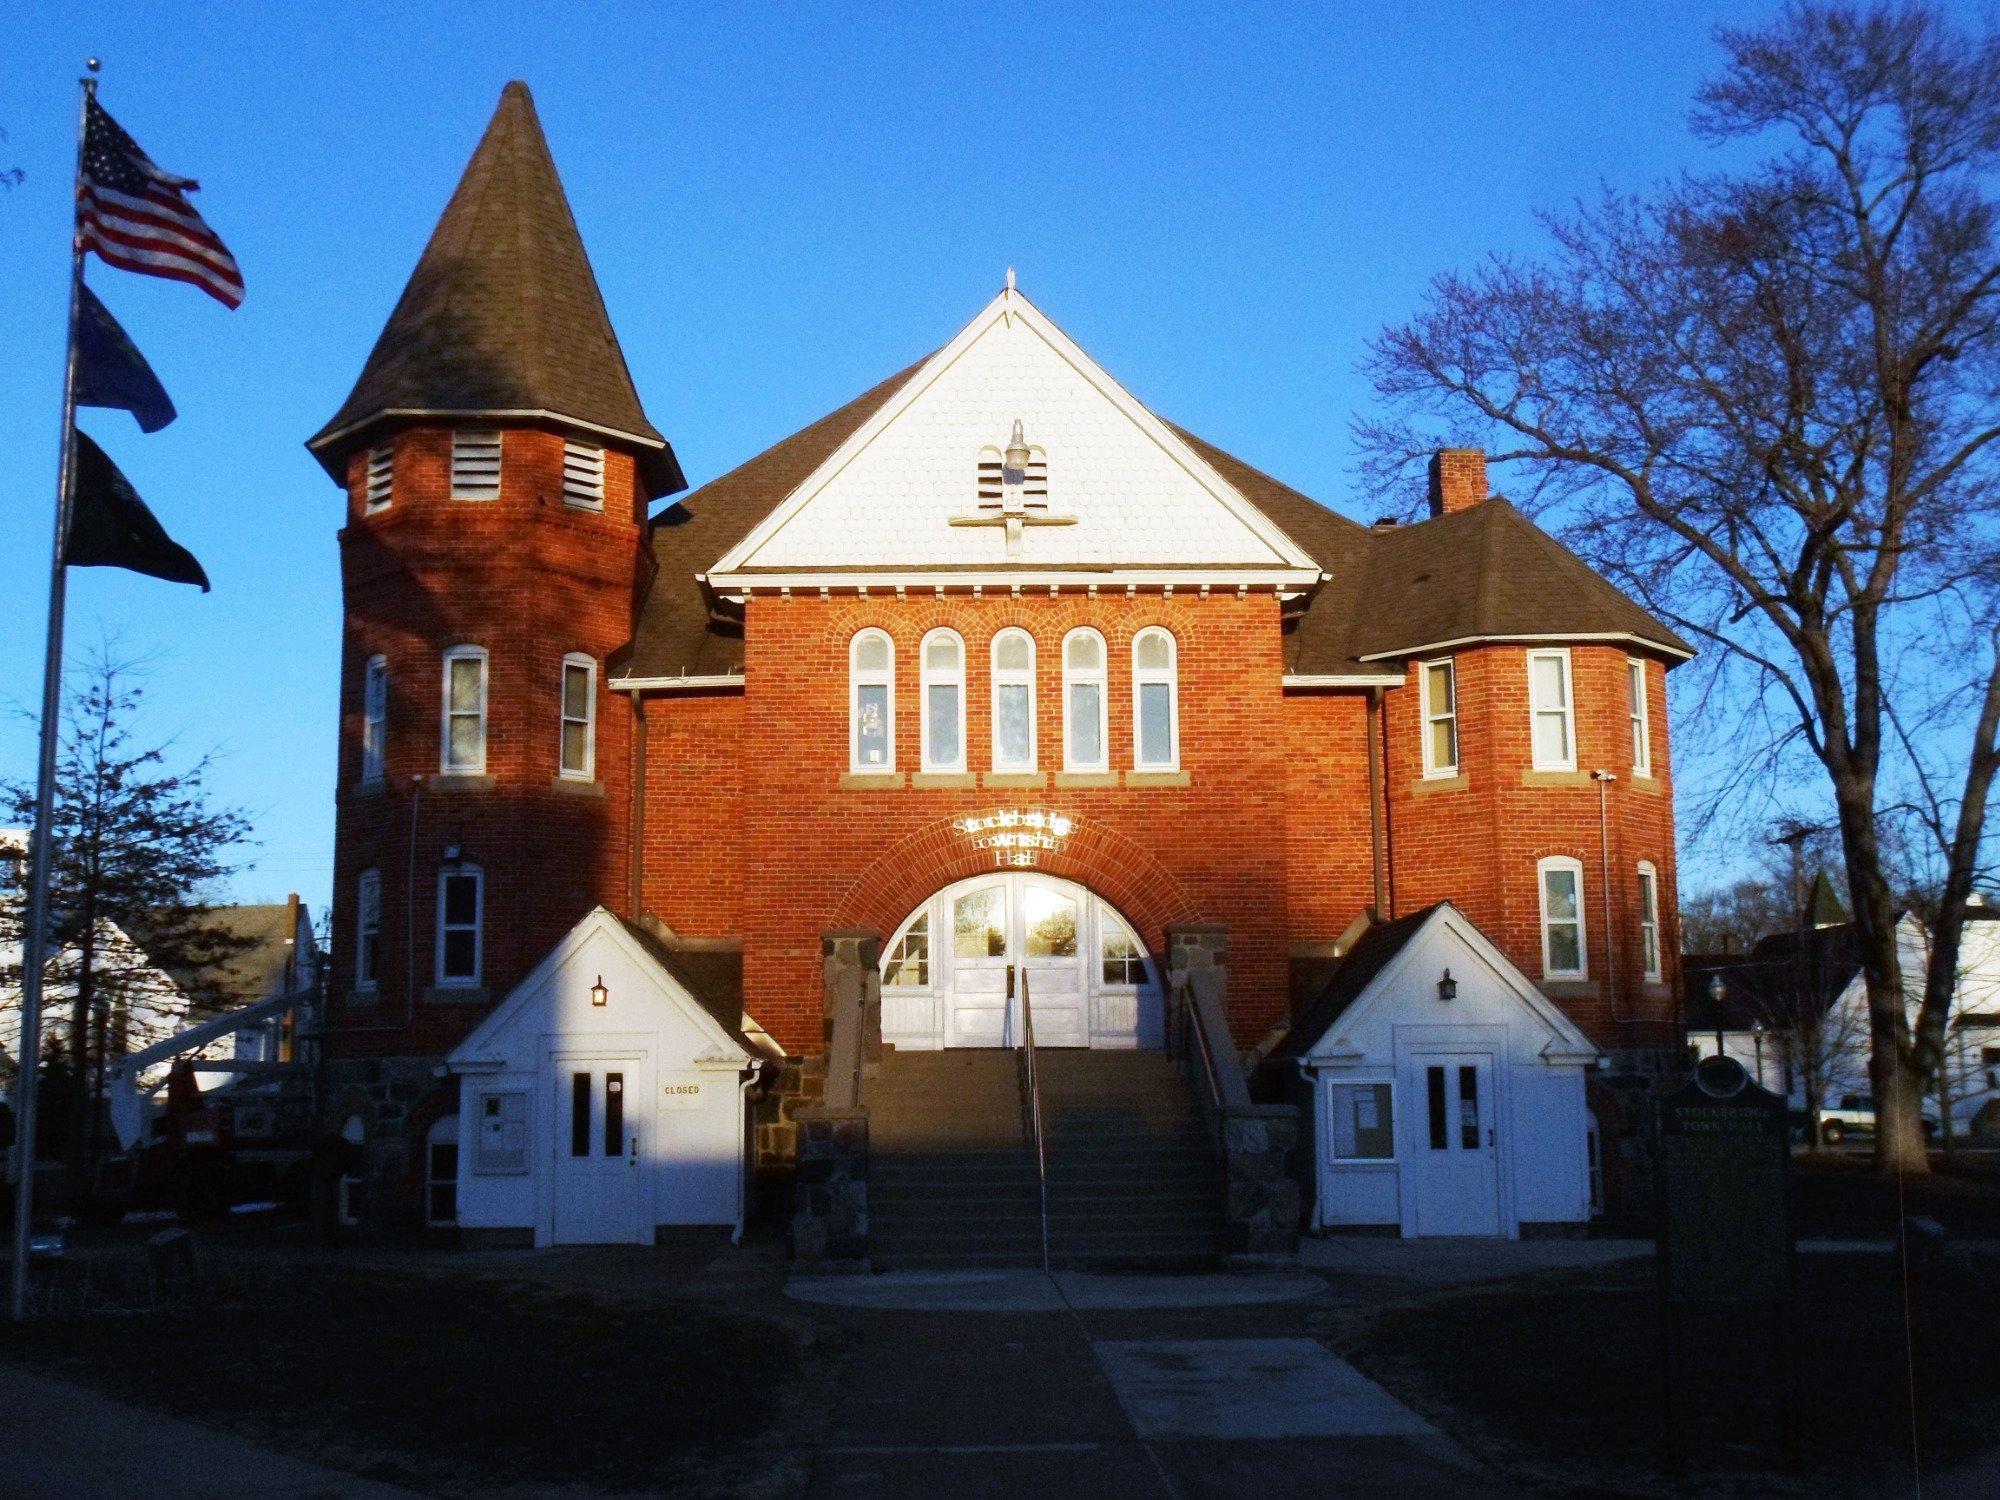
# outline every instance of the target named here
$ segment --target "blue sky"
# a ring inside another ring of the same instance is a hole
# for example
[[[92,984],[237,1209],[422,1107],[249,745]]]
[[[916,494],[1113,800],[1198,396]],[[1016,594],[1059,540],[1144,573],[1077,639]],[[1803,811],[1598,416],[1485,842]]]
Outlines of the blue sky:
[[[0,51],[0,164],[27,175],[0,195],[0,478],[9,544],[0,554],[0,775],[30,772],[56,448],[76,79],[87,53],[104,58],[101,99],[159,163],[202,180],[199,205],[242,262],[249,296],[236,313],[183,286],[91,266],[90,281],[150,358],[183,415],[147,438],[120,413],[86,413],[88,426],[216,583],[211,596],[104,569],[72,574],[71,652],[107,639],[151,662],[145,735],[219,753],[214,792],[253,814],[260,841],[232,885],[239,898],[326,897],[331,854],[340,497],[301,446],[343,399],[508,78],[528,79],[643,399],[698,485],[948,339],[1017,266],[1023,288],[1141,400],[1340,509],[1373,514],[1352,486],[1347,422],[1371,400],[1354,367],[1371,332],[1414,311],[1429,276],[1493,251],[1536,252],[1536,213],[1611,184],[1635,188],[1706,159],[1682,125],[1689,93],[1714,64],[1713,25],[1762,21],[1774,5],[1370,4],[1203,7],[392,4],[165,6],[132,2],[34,5]]]

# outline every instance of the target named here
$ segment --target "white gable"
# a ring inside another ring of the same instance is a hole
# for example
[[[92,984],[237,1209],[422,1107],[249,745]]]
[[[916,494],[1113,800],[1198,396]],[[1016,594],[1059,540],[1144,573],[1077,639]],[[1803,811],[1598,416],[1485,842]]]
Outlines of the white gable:
[[[733,574],[794,574],[858,569],[1051,572],[1112,567],[1254,572],[1260,581],[1306,586],[1319,578],[1317,565],[1189,446],[1129,395],[1011,285],[710,572],[711,582],[726,588]],[[1047,467],[1047,505],[1013,534],[978,503],[980,458],[997,458],[1016,424]]]

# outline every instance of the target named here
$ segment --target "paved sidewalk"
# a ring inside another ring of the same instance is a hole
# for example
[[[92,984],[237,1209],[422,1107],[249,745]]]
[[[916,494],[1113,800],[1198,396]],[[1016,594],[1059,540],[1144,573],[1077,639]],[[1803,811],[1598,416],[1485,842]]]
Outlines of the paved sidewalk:
[[[785,1295],[799,1302],[879,1310],[1015,1313],[1108,1310],[1211,1308],[1308,1301],[1328,1290],[1322,1277],[1305,1271],[1155,1275],[1057,1271],[1051,1274],[1026,1269],[883,1273],[879,1275],[793,1275],[785,1283]]]
[[[1442,1238],[1402,1239],[1383,1236],[1331,1235],[1301,1240],[1299,1264],[1326,1274],[1336,1290],[1346,1276],[1383,1277],[1442,1288],[1506,1279],[1547,1271],[1578,1269],[1652,1256],[1656,1251],[1651,1239],[1544,1239]]]
[[[255,1446],[247,1440],[114,1401],[86,1388],[42,1377],[0,1362],[0,1454],[5,1454],[0,1493],[20,1497],[145,1496],[149,1500],[228,1500],[232,1497],[272,1497],[276,1500],[414,1500],[412,1492],[323,1469]]]

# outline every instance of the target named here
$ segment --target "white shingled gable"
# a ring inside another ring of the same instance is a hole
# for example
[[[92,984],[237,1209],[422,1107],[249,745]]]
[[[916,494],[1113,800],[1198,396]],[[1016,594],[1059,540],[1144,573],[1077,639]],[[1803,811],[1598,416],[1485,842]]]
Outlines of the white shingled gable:
[[[727,589],[736,574],[746,586],[772,577],[864,569],[920,574],[936,570],[1042,574],[1120,568],[1179,573],[1256,573],[1261,580],[1304,586],[1319,577],[1315,562],[1171,430],[1123,389],[1027,299],[1010,285],[709,573],[711,583]],[[1047,464],[1047,523],[1025,526],[1011,555],[1005,526],[952,524],[979,513],[979,461],[1005,445],[1016,421]]]

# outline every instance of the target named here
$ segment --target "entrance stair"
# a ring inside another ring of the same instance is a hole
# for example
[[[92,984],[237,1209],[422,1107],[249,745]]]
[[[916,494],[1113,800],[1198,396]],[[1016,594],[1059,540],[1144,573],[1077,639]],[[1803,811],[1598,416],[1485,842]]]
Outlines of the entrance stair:
[[[1164,1270],[1211,1266],[1222,1253],[1224,1185],[1219,1158],[1179,1068],[1160,1051],[1039,1050],[1049,1185],[1051,1261],[1067,1268]],[[938,1052],[885,1052],[883,1066],[866,1087],[871,1155],[869,1201],[872,1251],[879,1266],[892,1269],[1029,1266],[1040,1264],[1040,1196],[1018,1051],[957,1049]]]

